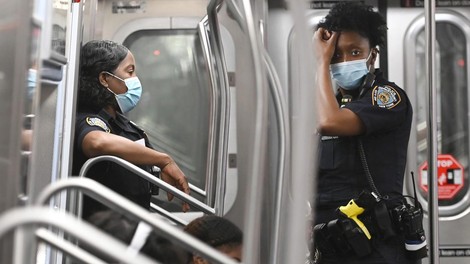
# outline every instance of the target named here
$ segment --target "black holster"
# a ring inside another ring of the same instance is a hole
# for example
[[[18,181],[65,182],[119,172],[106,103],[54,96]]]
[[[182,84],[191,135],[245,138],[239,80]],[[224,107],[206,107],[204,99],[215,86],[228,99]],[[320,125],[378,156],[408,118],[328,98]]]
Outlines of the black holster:
[[[339,218],[329,222],[316,225],[313,231],[315,247],[324,255],[338,255],[345,256],[352,254],[361,257],[369,255],[372,251],[371,242],[353,220],[346,218]]]

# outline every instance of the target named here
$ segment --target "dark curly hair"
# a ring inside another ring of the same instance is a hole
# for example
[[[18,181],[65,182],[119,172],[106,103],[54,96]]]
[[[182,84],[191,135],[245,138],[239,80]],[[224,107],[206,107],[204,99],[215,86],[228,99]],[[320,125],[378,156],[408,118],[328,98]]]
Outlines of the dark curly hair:
[[[206,243],[215,248],[225,245],[230,246],[237,246],[242,244],[243,234],[241,230],[234,224],[225,218],[213,215],[207,215],[195,219],[185,226],[184,230],[190,234]]]
[[[108,105],[118,106],[117,105],[114,95],[102,86],[99,80],[99,74],[104,71],[114,72],[127,55],[129,51],[125,46],[108,40],[92,40],[84,45],[81,50],[80,60],[79,75],[78,110],[86,108],[98,111]]]
[[[324,28],[330,31],[351,31],[359,33],[362,36],[368,39],[371,47],[379,46],[384,44],[386,37],[387,28],[386,23],[382,15],[377,12],[375,12],[371,6],[367,6],[357,2],[349,2],[338,2],[329,12],[327,16],[318,23],[317,28]]]

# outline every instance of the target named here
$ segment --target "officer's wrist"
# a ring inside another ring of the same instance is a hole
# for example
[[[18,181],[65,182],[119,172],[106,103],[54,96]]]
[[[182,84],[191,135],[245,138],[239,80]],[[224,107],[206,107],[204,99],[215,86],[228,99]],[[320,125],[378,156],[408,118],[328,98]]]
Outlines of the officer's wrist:
[[[165,168],[166,168],[171,164],[174,162],[172,161],[166,164],[161,167],[161,171],[163,172]]]
[[[163,172],[166,167],[167,167],[174,162],[171,158],[172,157],[167,156],[164,160],[164,162],[162,162],[159,166],[161,171]]]

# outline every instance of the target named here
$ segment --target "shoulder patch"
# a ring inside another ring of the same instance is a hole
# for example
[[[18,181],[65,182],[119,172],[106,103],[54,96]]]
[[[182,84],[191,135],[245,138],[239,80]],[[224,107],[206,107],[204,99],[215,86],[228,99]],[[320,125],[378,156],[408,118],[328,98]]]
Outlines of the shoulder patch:
[[[400,95],[396,90],[396,89],[390,86],[386,85],[382,86],[376,86],[372,91],[372,104],[384,108],[390,109],[394,107],[400,103],[401,99]]]
[[[90,126],[97,126],[101,128],[106,132],[109,133],[111,132],[107,125],[104,121],[99,118],[95,117],[88,117],[87,116],[86,121]]]

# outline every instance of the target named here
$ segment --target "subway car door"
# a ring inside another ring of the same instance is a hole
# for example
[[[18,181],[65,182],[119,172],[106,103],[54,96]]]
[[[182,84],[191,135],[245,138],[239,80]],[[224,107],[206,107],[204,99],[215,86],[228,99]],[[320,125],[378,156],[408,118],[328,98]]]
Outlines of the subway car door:
[[[437,134],[438,168],[437,173],[439,216],[439,246],[441,263],[470,263],[470,223],[469,163],[470,159],[469,146],[469,83],[470,71],[468,67],[470,44],[470,7],[449,8],[439,7],[436,10],[436,58],[436,67],[435,71],[437,92]],[[414,118],[408,153],[408,172],[405,189],[408,194],[413,195],[413,185],[410,175],[413,170],[418,197],[427,212],[427,192],[428,188],[427,175],[427,121],[428,110],[425,68],[425,44],[424,12],[423,8],[398,8],[389,10],[389,58],[390,79],[403,85],[409,96],[414,108]],[[399,16],[401,17],[400,23],[390,23]],[[428,226],[428,220],[425,216],[425,226]],[[405,65],[402,69],[396,65]]]
[[[210,35],[207,16],[203,18],[191,17],[144,18],[131,21],[117,30],[112,39],[125,45],[132,51],[136,59],[138,75],[144,87],[142,99],[137,107],[128,116],[145,130],[150,140],[157,150],[170,154],[185,173],[193,187],[191,195],[216,208],[216,214],[223,214],[228,211],[233,204],[237,186],[237,174],[236,161],[229,163],[220,162],[223,149],[223,140],[227,141],[229,131],[221,127],[234,120],[229,115],[236,111],[224,108],[226,106],[230,107],[230,95],[220,91],[216,82],[222,77],[214,76],[212,46],[209,42]],[[178,214],[189,221],[198,215],[177,213],[181,207],[172,203],[166,203],[166,195],[162,192],[152,201],[167,210]],[[234,58],[229,57],[235,52],[229,48],[234,45],[224,45],[228,72],[234,71]],[[222,207],[215,205],[216,188],[227,192]],[[236,157],[235,135],[231,133],[227,152]],[[217,182],[222,175],[226,175],[226,184],[229,188],[218,188]],[[231,38],[222,27],[222,40],[231,44]],[[223,171],[220,166],[225,166]],[[232,93],[234,87],[230,87]]]

